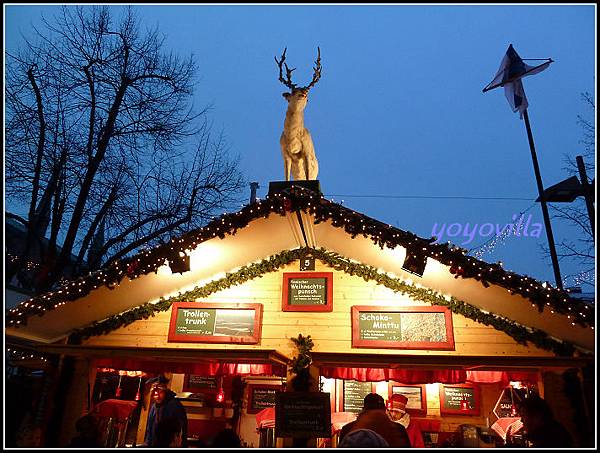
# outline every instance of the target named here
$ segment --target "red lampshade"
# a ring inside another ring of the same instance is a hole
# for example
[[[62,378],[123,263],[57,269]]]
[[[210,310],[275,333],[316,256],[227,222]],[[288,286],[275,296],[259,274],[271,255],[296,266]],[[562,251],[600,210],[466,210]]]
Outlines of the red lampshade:
[[[115,395],[116,398],[120,398],[121,396],[122,390],[120,386],[121,386],[121,382],[123,374],[122,375],[120,370],[119,372],[119,378],[117,387]],[[122,372],[125,373],[125,371]]]
[[[225,394],[223,388],[220,388],[216,396],[216,401],[219,403],[223,403],[225,399]]]
[[[140,391],[141,389],[141,384],[142,378],[141,374],[140,374],[138,386],[137,392],[135,397],[135,401],[140,401],[141,397]]]

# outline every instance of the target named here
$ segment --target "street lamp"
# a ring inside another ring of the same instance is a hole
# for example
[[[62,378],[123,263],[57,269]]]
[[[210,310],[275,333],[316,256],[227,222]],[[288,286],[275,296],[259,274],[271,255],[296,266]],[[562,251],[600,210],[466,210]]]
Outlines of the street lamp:
[[[554,185],[549,187],[543,191],[543,195],[546,202],[573,202],[577,197],[582,196],[585,198],[587,210],[593,237],[595,241],[595,228],[594,205],[595,198],[594,191],[595,180],[593,178],[590,184],[588,181],[582,156],[576,156],[577,163],[581,181],[576,176],[572,176]],[[540,196],[534,201],[540,202]]]

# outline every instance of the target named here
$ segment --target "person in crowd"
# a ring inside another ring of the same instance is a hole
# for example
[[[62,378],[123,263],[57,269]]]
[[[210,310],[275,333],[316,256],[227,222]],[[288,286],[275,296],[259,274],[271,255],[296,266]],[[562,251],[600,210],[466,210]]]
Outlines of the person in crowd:
[[[386,440],[378,433],[370,429],[362,428],[350,432],[344,437],[338,446],[340,448],[363,448],[367,447],[384,448],[390,446]]]
[[[185,408],[179,400],[175,398],[175,393],[167,387],[168,380],[163,375],[148,381],[152,384],[151,391],[152,405],[149,411],[143,446],[150,447],[156,447],[156,432],[158,424],[163,418],[175,418],[180,422],[182,431],[181,436],[181,447],[187,447],[187,416]]]
[[[181,423],[177,418],[171,417],[165,417],[159,421],[156,427],[155,447],[173,447],[177,448],[182,446],[182,427]]]
[[[79,448],[95,448],[102,447],[100,439],[100,435],[97,420],[94,416],[87,414],[77,419],[75,426],[77,432],[76,436],[72,439],[68,447]]]
[[[214,438],[212,444],[213,447],[238,448],[242,447],[241,446],[241,441],[239,437],[235,431],[230,428],[226,428],[219,432]]]
[[[390,398],[391,405],[390,412],[390,416],[393,421],[400,424],[405,427],[410,440],[411,446],[417,448],[424,448],[425,446],[421,430],[418,424],[419,423],[411,422],[410,416],[406,410],[406,405],[408,401],[407,397],[401,394],[393,394]]]
[[[536,394],[527,398],[523,399],[519,405],[519,411],[526,439],[531,443],[534,448],[547,448],[558,447],[567,448],[573,446],[573,441],[571,435],[562,424],[555,420],[552,412],[547,402]]]
[[[388,414],[383,398],[379,395],[375,393],[371,393],[364,397],[363,406],[363,410],[358,415],[356,420],[345,425],[340,432],[339,441],[341,447],[346,436],[355,431],[362,429],[367,429],[373,431],[382,437],[387,443],[389,447],[411,447],[409,437],[404,426],[391,420]],[[370,436],[370,433],[363,433],[365,437]],[[371,437],[371,441],[376,442]],[[360,436],[356,433],[355,436]]]

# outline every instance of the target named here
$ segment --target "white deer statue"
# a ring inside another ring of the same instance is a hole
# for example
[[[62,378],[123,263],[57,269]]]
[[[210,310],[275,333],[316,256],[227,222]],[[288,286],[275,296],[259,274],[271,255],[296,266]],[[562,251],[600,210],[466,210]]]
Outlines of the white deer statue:
[[[298,87],[292,82],[291,77],[293,69],[289,69],[285,61],[286,47],[279,61],[275,56],[275,60],[279,67],[279,80],[290,89],[291,93],[286,92],[281,95],[289,102],[284,123],[284,128],[280,140],[281,149],[284,162],[285,181],[289,181],[291,176],[296,180],[316,180],[318,172],[318,165],[310,132],[304,126],[304,110],[308,101],[308,91],[317,83],[321,76],[320,48],[318,48],[318,57],[315,63],[313,78],[310,84],[305,87]],[[286,80],[283,76],[283,68],[285,64]]]

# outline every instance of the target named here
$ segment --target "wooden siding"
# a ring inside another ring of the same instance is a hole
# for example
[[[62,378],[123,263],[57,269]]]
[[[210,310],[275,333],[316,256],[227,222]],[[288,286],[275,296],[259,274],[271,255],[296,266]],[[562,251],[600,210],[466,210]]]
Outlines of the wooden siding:
[[[261,342],[256,345],[222,345],[228,349],[236,348],[275,349],[291,357],[296,353],[290,338],[301,334],[311,336],[315,344],[314,351],[322,352],[423,355],[473,355],[552,356],[551,352],[543,350],[531,345],[527,347],[518,344],[506,334],[457,314],[452,314],[456,351],[399,350],[362,348],[351,348],[351,306],[358,305],[428,306],[428,304],[408,298],[373,282],[366,282],[361,278],[334,270],[317,260],[315,272],[333,272],[334,299],[332,312],[313,313],[291,312],[281,312],[283,272],[298,272],[299,265],[296,261],[277,272],[272,272],[244,284],[215,293],[201,301],[212,302],[263,303],[263,321]],[[171,313],[170,309],[146,320],[140,320],[107,334],[90,338],[84,342],[88,345],[115,346],[190,348],[216,348],[219,344],[173,343],[166,342]]]

